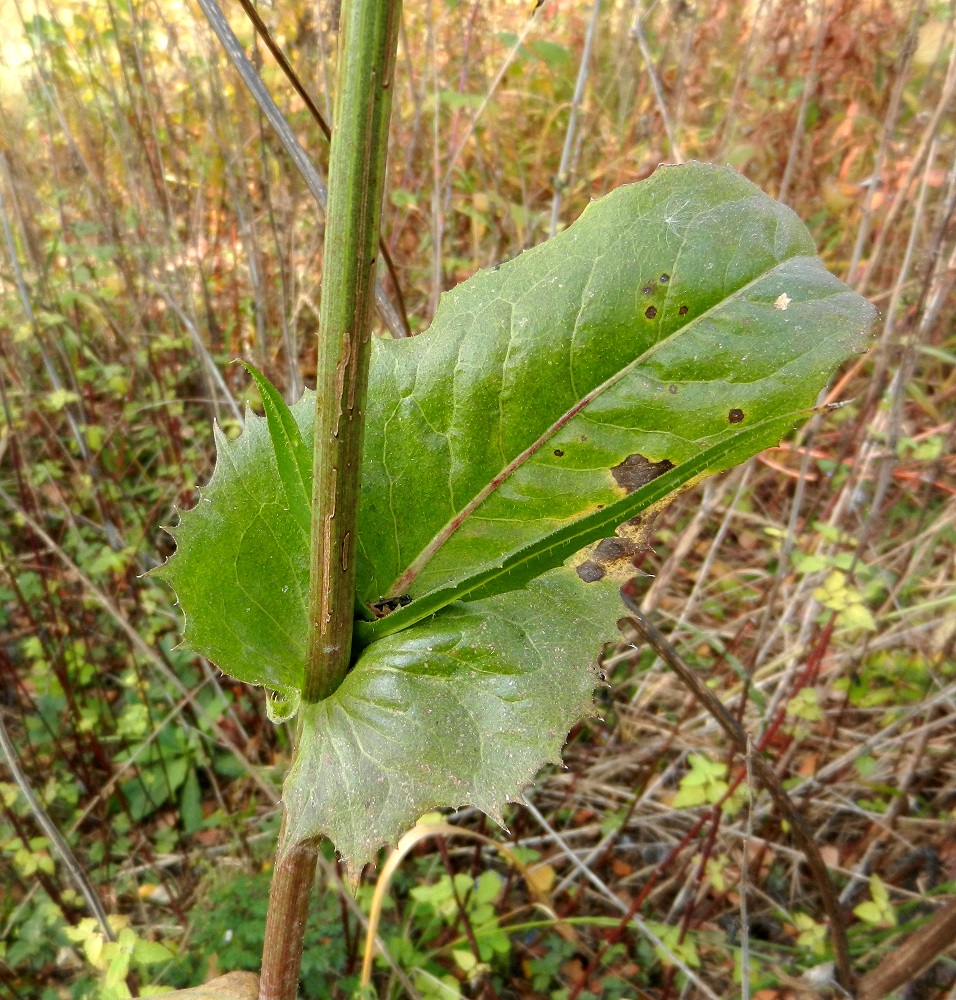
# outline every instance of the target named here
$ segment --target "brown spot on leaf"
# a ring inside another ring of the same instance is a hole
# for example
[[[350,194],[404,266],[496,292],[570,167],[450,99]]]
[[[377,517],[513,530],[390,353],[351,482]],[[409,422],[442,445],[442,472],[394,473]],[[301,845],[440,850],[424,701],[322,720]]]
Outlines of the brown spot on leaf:
[[[565,453],[564,452],[563,450],[559,449],[554,449],[553,453],[555,457],[563,457]]]
[[[653,463],[643,456],[636,454],[628,456],[622,463],[610,470],[615,482],[628,493],[633,492],[665,472],[673,468],[673,463],[665,459],[661,462]]]
[[[743,421],[745,416],[744,412],[740,409],[736,408],[729,411],[728,419],[731,424],[737,424]]]
[[[597,582],[604,578],[605,574],[604,568],[598,563],[591,560],[587,560],[575,569],[580,579],[586,583],[592,583]]]
[[[649,319],[654,319],[657,314],[657,309],[653,306],[649,306],[645,312],[645,316]]]
[[[688,311],[688,307],[685,305],[681,305],[678,311],[680,316],[686,315]]]
[[[670,276],[668,274],[664,273],[660,276],[660,277],[659,281],[662,283],[666,283],[670,280]]]
[[[628,539],[615,536],[601,540],[594,550],[594,560],[604,564],[625,558],[633,557],[637,552],[636,546]]]
[[[670,394],[676,394],[678,390],[676,385],[675,384],[671,384],[668,390]]]
[[[650,295],[654,293],[655,289],[653,285],[645,285],[642,292],[646,295]]]

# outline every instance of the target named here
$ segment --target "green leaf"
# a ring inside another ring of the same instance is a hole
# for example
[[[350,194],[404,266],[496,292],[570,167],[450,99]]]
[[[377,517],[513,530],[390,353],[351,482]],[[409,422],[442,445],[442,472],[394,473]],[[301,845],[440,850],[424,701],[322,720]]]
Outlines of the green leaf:
[[[563,735],[590,706],[594,677],[588,665],[620,613],[615,579],[629,573],[653,513],[697,480],[748,459],[806,416],[836,365],[865,346],[873,309],[823,268],[803,223],[731,170],[694,164],[665,169],[594,204],[559,237],[496,269],[480,273],[445,296],[429,332],[405,341],[375,341],[371,365],[359,530],[358,614],[381,619],[357,623],[357,663],[332,697],[300,709],[301,744],[285,789],[288,843],[327,833],[354,870],[431,808],[472,803],[495,817],[544,762],[558,759]],[[249,412],[242,435],[231,443],[217,430],[217,469],[196,506],[173,531],[178,551],[159,573],[174,586],[185,617],[185,642],[235,677],[269,687],[294,711],[306,657],[313,394],[291,407],[254,370],[265,405],[265,420]],[[721,790],[713,780],[699,786],[708,802]]]
[[[545,39],[531,41],[528,47],[552,70],[562,68],[571,60],[571,52],[563,46],[555,42]]]
[[[850,630],[855,630],[875,632],[877,628],[876,621],[868,608],[861,603],[856,602],[849,604],[846,608],[839,612],[838,619],[841,625]]]
[[[871,901],[863,902],[853,909],[853,913],[866,923],[886,927],[895,927],[897,923],[897,916],[885,884],[875,872],[870,878],[870,887]]]
[[[196,507],[182,515],[180,525],[170,530],[178,546],[171,560],[153,572],[173,587],[185,618],[183,644],[211,659],[222,671],[246,682],[270,687],[293,705],[298,700],[306,654],[309,557],[308,537],[291,511],[267,421],[247,409],[242,435],[232,442],[216,427],[217,462],[210,482],[200,490]],[[310,393],[289,409],[307,451],[311,453],[315,395]]]
[[[613,535],[617,527],[649,511],[653,512],[673,499],[677,494],[702,478],[738,464],[779,440],[802,413],[765,420],[734,434],[676,467],[668,470],[615,501],[543,535],[535,542],[511,554],[465,581],[439,589],[375,622],[357,622],[355,632],[357,643],[363,646],[374,640],[399,631],[425,618],[455,600],[474,600],[517,589],[540,574],[560,564],[588,545]],[[630,558],[637,549],[635,542],[643,536],[643,529],[631,523],[632,532],[621,541],[597,547],[579,560],[577,573],[588,582],[604,578],[616,562],[626,577],[633,574]]]
[[[304,441],[290,409],[272,384],[252,365],[242,362],[258,387],[263,403],[268,427],[276,458],[279,475],[289,507],[307,540],[311,535],[312,456]]]
[[[201,790],[195,768],[190,768],[184,781],[180,795],[180,821],[185,833],[191,834],[197,831],[202,825],[203,818]]]
[[[654,476],[683,465],[755,426],[766,428],[726,459],[731,465],[773,443],[772,422],[810,408],[835,367],[850,354],[865,349],[873,308],[825,270],[800,219],[730,169],[691,164],[662,168],[644,183],[623,187],[588,207],[581,218],[556,238],[495,269],[481,272],[445,295],[430,329],[418,338],[377,343],[371,367],[360,529],[359,595],[369,604],[406,597],[414,603],[438,592],[467,594],[466,584],[588,517],[622,502]],[[626,537],[617,547],[625,563],[634,550]],[[508,585],[521,586],[524,574],[516,574]]]
[[[134,961],[139,964],[148,966],[170,961],[175,957],[169,948],[159,942],[137,939],[134,946],[133,955]]]
[[[484,871],[476,882],[472,901],[475,906],[494,902],[501,892],[503,884],[501,877],[495,871]]]
[[[478,602],[452,605],[430,620],[369,645],[337,691],[324,701],[302,707],[300,744],[296,760],[284,786],[288,843],[326,833],[355,872],[431,808],[471,804],[500,821],[502,803],[515,798],[545,762],[558,761],[566,733],[576,720],[589,712],[595,679],[593,665],[600,643],[613,638],[620,605],[616,586],[607,581],[589,585],[563,567],[540,578],[524,589]]]

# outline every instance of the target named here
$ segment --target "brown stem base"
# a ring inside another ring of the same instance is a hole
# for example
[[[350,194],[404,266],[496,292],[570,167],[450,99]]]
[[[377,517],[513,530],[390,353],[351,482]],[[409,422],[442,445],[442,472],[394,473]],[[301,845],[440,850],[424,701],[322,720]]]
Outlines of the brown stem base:
[[[310,896],[314,885],[318,852],[317,841],[304,841],[296,844],[280,855],[272,876],[264,945],[259,996],[259,1000],[285,1000],[296,997]]]

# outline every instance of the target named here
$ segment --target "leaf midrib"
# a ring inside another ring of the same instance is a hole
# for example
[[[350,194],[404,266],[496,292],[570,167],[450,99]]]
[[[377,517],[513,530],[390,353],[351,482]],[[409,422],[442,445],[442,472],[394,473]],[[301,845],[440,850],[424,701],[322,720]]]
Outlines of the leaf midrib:
[[[484,487],[446,523],[390,587],[383,599],[393,599],[406,594],[414,582],[436,554],[473,512],[562,428],[588,405],[676,338],[706,319],[717,310],[736,300],[757,283],[764,280],[785,265],[801,259],[816,259],[806,254],[797,254],[782,260],[719,301],[689,322],[679,327],[583,396],[581,400],[562,414],[531,444],[494,476],[488,484]],[[514,338],[509,339],[509,351]]]
[[[547,571],[591,541],[608,536],[619,523],[668,501],[677,492],[688,488],[717,469],[729,467],[724,462],[743,446],[749,447],[752,442],[779,439],[796,420],[807,416],[814,411],[802,410],[767,418],[733,433],[682,464],[674,467],[610,506],[579,517],[504,556],[498,564],[479,570],[463,580],[439,587],[375,622],[356,621],[352,650],[357,651],[372,642],[405,629],[434,614],[455,601],[469,601],[491,596],[509,588],[500,589],[502,579],[515,576],[536,559],[551,554],[527,579]]]

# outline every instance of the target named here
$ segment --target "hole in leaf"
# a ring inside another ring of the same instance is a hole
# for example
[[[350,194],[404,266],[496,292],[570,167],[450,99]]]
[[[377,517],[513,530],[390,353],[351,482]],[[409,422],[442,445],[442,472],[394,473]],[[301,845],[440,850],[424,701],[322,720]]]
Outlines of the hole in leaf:
[[[682,316],[686,315],[688,311],[688,307],[686,305],[682,305],[679,309],[679,315]]]
[[[736,424],[742,422],[745,416],[744,412],[740,409],[736,408],[729,411],[728,417],[729,423]]]
[[[628,456],[622,463],[610,470],[616,483],[628,493],[632,493],[675,466],[666,459],[657,463],[653,463],[643,456],[636,454]]]
[[[380,618],[386,616],[401,607],[404,607],[411,603],[411,598],[406,595],[401,595],[400,597],[376,602],[371,605],[371,609],[376,616]]]
[[[657,309],[653,306],[649,306],[645,312],[645,316],[649,319],[654,319],[657,314]]]

